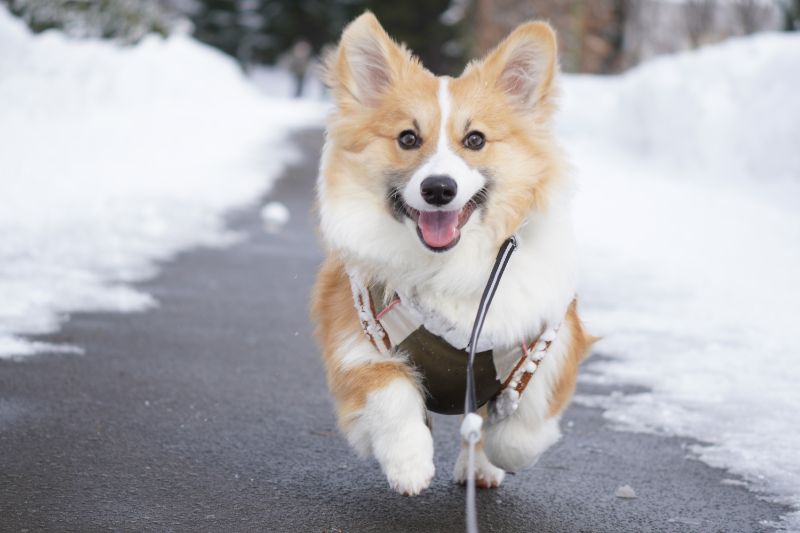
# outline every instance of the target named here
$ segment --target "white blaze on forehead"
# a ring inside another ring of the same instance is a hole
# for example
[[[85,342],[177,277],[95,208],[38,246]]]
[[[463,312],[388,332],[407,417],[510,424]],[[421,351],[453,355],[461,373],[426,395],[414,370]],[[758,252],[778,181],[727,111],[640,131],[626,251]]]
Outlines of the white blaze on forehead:
[[[470,167],[450,146],[448,131],[453,103],[452,96],[449,90],[447,76],[439,79],[438,102],[440,109],[440,117],[438,141],[435,153],[416,170],[403,190],[403,196],[406,203],[417,210],[442,210],[446,211],[459,210],[485,185],[485,179],[477,170]],[[420,188],[422,182],[426,177],[440,175],[448,176],[455,180],[458,188],[456,196],[451,203],[438,208],[425,202],[421,195]]]
[[[442,77],[439,82],[438,99],[440,110],[440,124],[437,151],[442,152],[448,150],[448,143],[447,126],[449,119],[451,108],[451,99],[448,88],[448,80],[446,77]]]

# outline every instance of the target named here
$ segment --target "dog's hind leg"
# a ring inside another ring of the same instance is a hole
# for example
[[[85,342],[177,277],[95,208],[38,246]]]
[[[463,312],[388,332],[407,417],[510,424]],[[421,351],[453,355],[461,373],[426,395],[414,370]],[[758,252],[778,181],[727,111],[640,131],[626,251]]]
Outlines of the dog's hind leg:
[[[477,444],[475,450],[475,476],[476,486],[480,488],[494,488],[499,487],[505,476],[505,471],[493,465],[489,460],[484,450],[483,438]],[[467,480],[468,456],[468,447],[462,440],[461,448],[453,472],[454,482],[461,484],[465,484]],[[486,416],[486,407],[480,409],[479,413],[485,420]]]
[[[374,456],[380,464],[392,488],[398,492],[409,495],[416,495],[429,486],[434,474],[432,434],[426,423],[425,404],[416,375],[404,358],[379,352],[365,336],[353,304],[348,278],[339,265],[330,259],[323,267],[316,286],[313,313],[318,324],[317,333],[322,345],[329,386],[336,402],[339,426],[354,449],[362,456]]]

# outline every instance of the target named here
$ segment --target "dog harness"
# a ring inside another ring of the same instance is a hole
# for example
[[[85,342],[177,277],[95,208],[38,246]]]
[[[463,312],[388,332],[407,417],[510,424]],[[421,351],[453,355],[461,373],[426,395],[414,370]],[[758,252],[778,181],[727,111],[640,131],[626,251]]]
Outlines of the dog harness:
[[[458,348],[430,329],[441,330],[417,309],[403,300],[396,294],[387,294],[386,288],[379,284],[364,285],[352,271],[349,275],[354,303],[365,335],[374,347],[383,354],[404,354],[409,358],[421,376],[423,386],[427,393],[426,404],[430,411],[445,414],[464,414],[466,363],[468,359],[467,347]],[[515,411],[521,396],[557,336],[560,325],[553,327],[544,327],[541,334],[531,341],[524,338],[519,345],[503,349],[478,344],[473,368],[478,408],[489,403],[489,418],[492,422],[501,420]],[[495,366],[496,360],[516,361],[503,380]]]

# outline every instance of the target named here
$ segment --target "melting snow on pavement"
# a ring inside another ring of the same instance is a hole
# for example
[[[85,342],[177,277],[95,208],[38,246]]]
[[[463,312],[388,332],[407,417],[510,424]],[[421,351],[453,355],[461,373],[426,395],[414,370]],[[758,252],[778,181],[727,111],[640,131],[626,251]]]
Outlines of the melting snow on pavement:
[[[75,311],[135,311],[155,304],[152,298],[130,284],[154,275],[157,264],[187,247],[217,244],[230,240],[221,218],[225,211],[257,200],[294,154],[286,139],[292,127],[320,123],[325,111],[317,104],[264,97],[244,78],[232,59],[181,34],[164,39],[152,35],[135,47],[124,48],[110,42],[72,40],[55,31],[35,36],[0,5],[0,207],[0,357],[19,357],[40,351],[78,349],[64,345],[52,346],[22,336],[55,332],[66,314]]]
[[[694,53],[658,58],[620,77],[566,76],[559,130],[578,172],[580,185],[575,211],[582,258],[581,304],[591,332],[605,336],[597,349],[609,356],[586,366],[583,379],[602,383],[647,386],[652,392],[578,398],[585,402],[606,407],[606,416],[621,427],[690,436],[702,442],[693,449],[702,460],[743,476],[754,487],[800,510],[800,216],[800,34],[765,34],[706,48]],[[784,522],[794,529],[800,529],[800,514],[794,513]]]

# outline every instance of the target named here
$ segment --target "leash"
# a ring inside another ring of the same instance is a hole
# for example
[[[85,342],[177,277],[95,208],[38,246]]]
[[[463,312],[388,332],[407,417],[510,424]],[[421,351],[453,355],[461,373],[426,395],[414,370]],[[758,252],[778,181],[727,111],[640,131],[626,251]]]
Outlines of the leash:
[[[478,533],[476,502],[475,471],[475,446],[480,439],[483,420],[477,412],[477,405],[474,372],[473,368],[477,343],[490,305],[508,262],[517,245],[516,236],[511,236],[502,245],[497,256],[486,286],[482,295],[470,337],[465,402],[465,416],[460,429],[462,439],[468,444],[466,515],[466,533]]]

